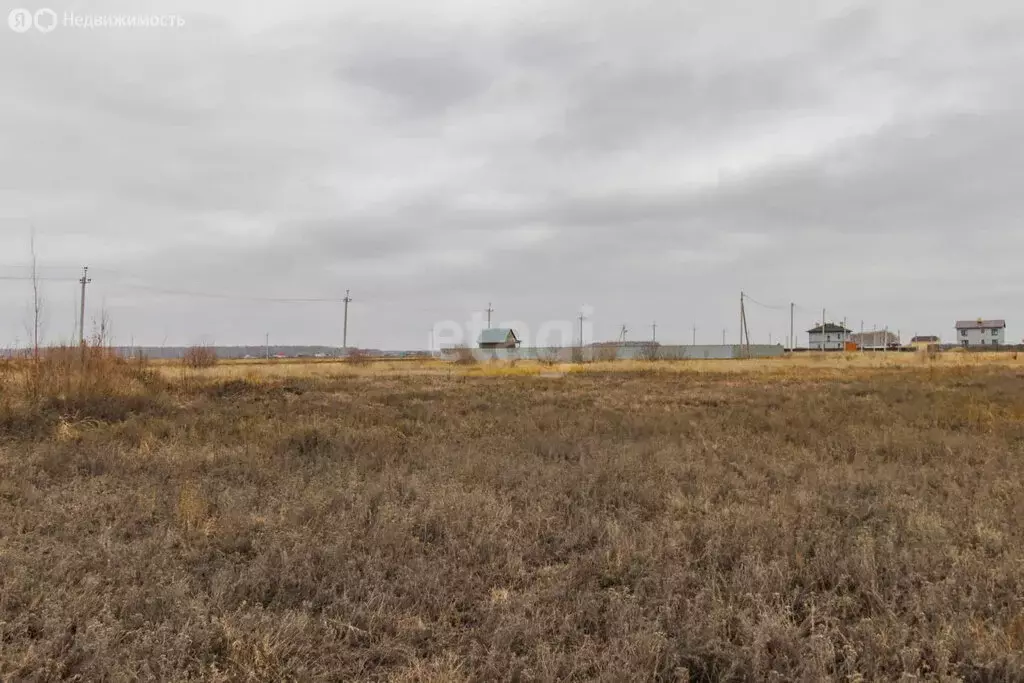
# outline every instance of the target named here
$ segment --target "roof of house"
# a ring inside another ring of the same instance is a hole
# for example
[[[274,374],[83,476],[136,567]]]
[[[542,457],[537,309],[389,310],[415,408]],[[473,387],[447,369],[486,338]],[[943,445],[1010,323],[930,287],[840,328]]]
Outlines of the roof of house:
[[[925,335],[923,336],[916,336],[912,337],[911,342],[939,342],[941,337],[930,335]]]
[[[849,333],[850,330],[841,325],[837,325],[833,323],[826,323],[823,330],[821,324],[807,331],[809,333]]]
[[[989,320],[978,319],[974,320],[958,321],[956,323],[956,329],[990,329],[995,328],[1000,329],[1006,327],[1006,321],[1001,319]]]
[[[478,343],[487,343],[496,344],[508,342],[510,334],[514,341],[519,341],[515,333],[511,328],[489,328],[482,331]]]

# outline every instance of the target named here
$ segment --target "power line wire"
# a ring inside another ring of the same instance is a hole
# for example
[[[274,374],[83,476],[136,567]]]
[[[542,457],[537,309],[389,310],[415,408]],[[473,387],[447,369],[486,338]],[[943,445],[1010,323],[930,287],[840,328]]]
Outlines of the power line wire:
[[[745,300],[763,308],[773,310],[788,310],[789,306],[788,305],[782,306],[778,306],[765,304],[758,301],[749,296],[748,294],[744,293],[743,296]]]
[[[113,283],[104,287],[113,290],[121,289],[146,291],[175,296],[183,296],[203,298],[270,303],[344,303],[344,298],[308,297],[262,297],[181,290],[163,288],[137,284],[121,284]]]
[[[0,276],[0,280],[7,281],[27,281],[29,282],[34,280],[41,281],[76,281],[77,278],[69,277],[59,277],[39,276],[34,278],[31,276]]]

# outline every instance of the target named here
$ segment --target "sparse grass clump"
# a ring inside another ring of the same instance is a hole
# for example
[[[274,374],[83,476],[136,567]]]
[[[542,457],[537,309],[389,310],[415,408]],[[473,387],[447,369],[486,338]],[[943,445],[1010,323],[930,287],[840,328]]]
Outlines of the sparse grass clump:
[[[279,365],[191,374],[187,385],[100,353],[84,367],[55,357],[34,400],[22,360],[0,366],[0,515],[0,680],[666,680],[928,680],[1011,681],[1024,679],[1024,387],[1019,369],[943,366],[766,373],[744,360],[731,372],[676,369],[668,362],[608,371],[595,364],[563,376],[483,373],[483,366],[451,374],[320,372],[285,376]],[[11,428],[10,416],[50,415],[34,429]],[[66,386],[88,408],[53,407]],[[95,408],[104,399],[124,409],[104,412]]]

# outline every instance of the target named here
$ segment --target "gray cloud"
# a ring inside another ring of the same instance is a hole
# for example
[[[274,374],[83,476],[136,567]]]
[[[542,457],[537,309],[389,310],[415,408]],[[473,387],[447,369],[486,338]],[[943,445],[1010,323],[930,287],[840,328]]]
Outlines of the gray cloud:
[[[1017,39],[1024,12],[1016,3],[990,2],[983,16],[951,3],[790,2],[752,10],[749,3],[463,2],[326,3],[309,0],[282,8],[151,2],[143,11],[184,16],[182,29],[92,30],[59,27],[52,34],[5,35],[0,43],[0,246],[0,275],[25,273],[28,223],[35,224],[46,273],[73,277],[46,283],[54,337],[70,327],[74,309],[73,265],[94,266],[93,302],[109,306],[119,334],[143,342],[252,342],[270,329],[279,341],[338,343],[340,312],[336,304],[276,304],[243,298],[334,298],[353,291],[351,339],[367,346],[422,346],[434,321],[465,318],[494,301],[499,316],[535,326],[591,304],[597,334],[610,337],[623,322],[640,331],[657,319],[660,339],[690,340],[695,320],[704,342],[735,337],[739,289],[766,303],[800,306],[799,328],[811,324],[822,306],[850,320],[948,336],[953,319],[978,315],[1008,318],[1013,336],[1020,292],[1012,280],[1020,203],[1014,182],[1022,171],[1021,74],[1024,52]],[[16,282],[0,294],[0,344],[24,337],[25,288]],[[752,307],[752,335],[779,339],[788,327],[788,312]],[[75,3],[79,13],[140,13],[137,3]],[[239,298],[187,297],[156,290],[235,295]]]

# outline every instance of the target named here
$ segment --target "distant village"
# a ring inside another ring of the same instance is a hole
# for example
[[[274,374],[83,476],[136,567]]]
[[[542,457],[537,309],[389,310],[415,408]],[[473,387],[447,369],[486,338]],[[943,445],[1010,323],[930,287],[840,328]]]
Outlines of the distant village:
[[[627,359],[658,358],[662,359],[764,357],[781,356],[787,352],[916,351],[924,350],[943,351],[958,349],[973,351],[1023,349],[1024,344],[1007,343],[1005,319],[980,319],[955,321],[955,342],[943,342],[939,335],[917,335],[904,342],[898,333],[888,330],[853,331],[841,323],[829,322],[817,325],[806,331],[807,343],[790,347],[785,344],[747,344],[690,345],[664,344],[651,340],[619,340],[589,343],[575,348],[523,348],[516,329],[497,327],[484,329],[475,343],[461,347],[450,346],[439,349],[396,350],[292,345],[210,346],[219,359],[251,360],[316,359],[346,358],[355,354],[369,358],[436,358],[451,359],[461,349],[470,348],[490,358],[505,359],[559,359],[567,362],[574,358],[593,359],[606,358]],[[151,359],[178,359],[184,356],[189,347],[160,346],[156,347],[116,347],[116,351],[127,356],[140,354]],[[0,355],[14,355],[15,351]]]
[[[878,330],[854,332],[843,325],[829,322],[817,326],[808,330],[808,343],[807,350],[828,351],[848,351],[901,350],[969,348],[992,350],[1007,346],[1005,335],[1006,321],[1001,319],[988,320],[979,318],[974,320],[960,320],[955,323],[956,342],[944,344],[938,335],[913,336],[908,343],[904,344],[898,335],[888,330]]]

